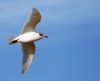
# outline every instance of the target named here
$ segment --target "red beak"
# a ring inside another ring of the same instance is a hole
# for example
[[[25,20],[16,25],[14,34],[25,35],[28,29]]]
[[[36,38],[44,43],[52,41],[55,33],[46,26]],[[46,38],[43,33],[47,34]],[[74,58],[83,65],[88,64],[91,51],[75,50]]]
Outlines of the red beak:
[[[47,38],[49,37],[45,35],[42,37]]]

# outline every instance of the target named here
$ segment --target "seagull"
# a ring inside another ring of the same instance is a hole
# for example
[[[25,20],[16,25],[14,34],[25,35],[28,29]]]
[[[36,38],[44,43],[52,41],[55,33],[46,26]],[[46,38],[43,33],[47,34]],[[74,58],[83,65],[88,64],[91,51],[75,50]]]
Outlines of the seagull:
[[[23,30],[22,30],[21,34],[16,37],[10,38],[9,41],[9,45],[15,44],[16,43],[20,43],[20,44],[22,48],[23,55],[22,66],[22,75],[23,73],[24,75],[25,71],[26,73],[29,68],[32,62],[32,60],[34,56],[35,52],[35,47],[36,49],[34,42],[41,39],[46,38],[48,38],[48,36],[38,32],[35,32],[36,25],[40,22],[41,18],[41,14],[39,12],[36,8],[33,8],[32,11],[32,13],[28,21],[24,26]]]

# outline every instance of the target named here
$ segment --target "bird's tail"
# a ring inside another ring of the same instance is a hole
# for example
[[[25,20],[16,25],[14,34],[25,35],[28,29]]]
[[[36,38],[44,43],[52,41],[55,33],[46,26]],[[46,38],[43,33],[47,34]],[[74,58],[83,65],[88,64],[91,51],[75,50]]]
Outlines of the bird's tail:
[[[9,45],[11,45],[17,43],[17,40],[13,40],[14,38],[15,37],[11,37],[11,39],[10,37],[8,41]]]

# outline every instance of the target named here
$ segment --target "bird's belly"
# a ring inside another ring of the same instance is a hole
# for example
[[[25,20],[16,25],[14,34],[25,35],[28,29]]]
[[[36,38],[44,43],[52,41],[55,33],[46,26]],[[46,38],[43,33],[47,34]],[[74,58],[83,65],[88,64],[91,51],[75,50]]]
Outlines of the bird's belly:
[[[18,42],[34,42],[34,38],[30,37],[26,36],[28,37],[23,37],[18,40]]]
[[[27,33],[22,35],[21,34],[18,38],[17,36],[18,42],[33,42],[39,39],[34,33]]]

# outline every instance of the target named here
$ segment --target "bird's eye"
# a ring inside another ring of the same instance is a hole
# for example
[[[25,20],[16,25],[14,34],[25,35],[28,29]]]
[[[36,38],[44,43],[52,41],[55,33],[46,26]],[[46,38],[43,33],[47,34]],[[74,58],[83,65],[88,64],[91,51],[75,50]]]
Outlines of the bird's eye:
[[[39,33],[40,36],[43,36],[43,34]]]

